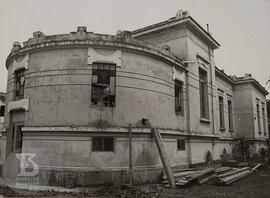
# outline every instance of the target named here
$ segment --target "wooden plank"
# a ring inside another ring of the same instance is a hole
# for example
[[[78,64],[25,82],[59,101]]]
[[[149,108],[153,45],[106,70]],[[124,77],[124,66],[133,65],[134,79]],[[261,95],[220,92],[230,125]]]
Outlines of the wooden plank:
[[[231,171],[232,172],[225,173],[218,176],[219,177],[221,178],[230,176],[231,175],[238,174],[236,173],[242,172],[251,168],[247,167],[244,167],[244,168],[239,169]]]
[[[203,177],[213,172],[214,172],[214,168],[207,168],[207,169],[199,171],[199,172],[195,174],[188,177],[187,177],[190,181],[194,180],[198,180]]]
[[[251,174],[253,172],[250,170],[246,170],[241,172],[240,172],[236,174],[221,179],[221,184],[226,185],[230,184],[243,178]]]
[[[158,130],[156,129],[152,129],[152,133],[154,137],[157,147],[162,163],[165,170],[165,172],[171,187],[174,188],[175,188],[175,182],[172,171],[169,161],[169,159],[167,157],[163,143],[162,138]]]

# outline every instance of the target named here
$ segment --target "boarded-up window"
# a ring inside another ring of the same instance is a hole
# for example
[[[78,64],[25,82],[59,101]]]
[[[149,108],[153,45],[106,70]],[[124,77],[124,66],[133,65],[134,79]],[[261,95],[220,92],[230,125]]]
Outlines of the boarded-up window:
[[[15,71],[15,100],[18,100],[24,98],[24,94],[25,78],[25,71],[26,70],[23,69]]]
[[[116,66],[115,64],[101,63],[94,63],[92,69],[92,82],[91,97],[91,101],[92,105],[96,106],[111,107],[115,106],[115,97],[116,77]]]
[[[184,111],[183,104],[183,83],[181,81],[175,80],[175,108],[176,112],[179,112],[182,116],[183,114],[183,109]]]
[[[92,151],[109,151],[113,152],[114,150],[114,138],[110,137],[93,137],[92,140]]]
[[[177,139],[177,149],[178,151],[182,151],[186,150],[186,144],[185,139]]]
[[[199,81],[200,99],[200,110],[201,118],[208,119],[209,119],[209,110],[208,93],[208,88],[207,73],[206,71],[200,68],[199,69]]]
[[[225,129],[224,116],[224,101],[222,96],[217,97],[219,98],[219,112],[220,126],[220,130],[224,130]]]

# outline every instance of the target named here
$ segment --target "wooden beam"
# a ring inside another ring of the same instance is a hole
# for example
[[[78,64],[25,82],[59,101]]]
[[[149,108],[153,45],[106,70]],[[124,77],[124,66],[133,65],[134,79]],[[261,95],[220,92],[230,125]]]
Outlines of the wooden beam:
[[[168,157],[167,157],[163,143],[162,138],[158,130],[156,129],[152,129],[152,133],[154,137],[159,153],[163,166],[165,170],[165,172],[171,187],[174,188],[175,188],[175,182],[172,171],[169,161]]]

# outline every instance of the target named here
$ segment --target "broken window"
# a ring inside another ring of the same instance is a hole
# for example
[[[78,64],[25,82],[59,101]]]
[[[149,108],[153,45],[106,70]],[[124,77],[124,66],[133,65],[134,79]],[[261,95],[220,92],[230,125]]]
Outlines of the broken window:
[[[229,127],[229,131],[233,131],[233,121],[232,106],[232,101],[230,100],[228,100],[228,115]]]
[[[110,137],[93,137],[92,140],[92,151],[109,151],[113,152],[114,150],[114,138]]]
[[[115,97],[116,77],[116,65],[114,64],[102,63],[93,63],[92,72],[92,82],[91,97],[91,101],[92,105],[96,106],[111,107],[115,106]]]
[[[175,80],[175,110],[181,114],[183,115],[183,83],[181,81]]]
[[[207,75],[207,71],[203,70],[204,69],[199,68],[199,81],[200,99],[200,110],[201,118],[208,119],[209,119],[209,111],[208,94],[208,86]]]
[[[25,71],[26,70],[23,69],[15,71],[15,100],[18,100],[24,98],[24,93],[25,77]]]
[[[222,96],[217,97],[219,98],[219,112],[220,126],[220,130],[224,130],[225,129],[224,116],[224,101]]]

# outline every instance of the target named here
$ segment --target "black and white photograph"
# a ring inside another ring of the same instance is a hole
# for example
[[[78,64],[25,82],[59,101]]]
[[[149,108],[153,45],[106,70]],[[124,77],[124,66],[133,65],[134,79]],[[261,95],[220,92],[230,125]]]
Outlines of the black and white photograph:
[[[270,0],[136,0],[0,0],[0,197],[35,197],[148,198],[270,198],[270,64],[267,58],[270,54]]]

